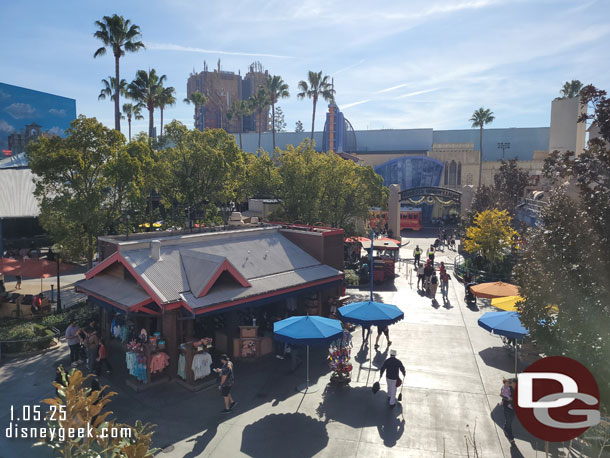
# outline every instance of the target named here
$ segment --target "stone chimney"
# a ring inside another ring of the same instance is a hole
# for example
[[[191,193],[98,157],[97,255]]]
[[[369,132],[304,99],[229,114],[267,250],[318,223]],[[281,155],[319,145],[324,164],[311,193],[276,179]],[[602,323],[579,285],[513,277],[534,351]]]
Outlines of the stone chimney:
[[[161,242],[160,240],[152,240],[150,244],[151,250],[151,252],[150,257],[155,260],[160,260],[160,256]]]

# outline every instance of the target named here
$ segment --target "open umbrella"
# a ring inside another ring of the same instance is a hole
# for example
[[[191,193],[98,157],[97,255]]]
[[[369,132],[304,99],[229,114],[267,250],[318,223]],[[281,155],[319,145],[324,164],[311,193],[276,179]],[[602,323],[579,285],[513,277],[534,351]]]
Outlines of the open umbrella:
[[[491,298],[491,305],[497,308],[499,308],[505,311],[517,311],[516,303],[524,299],[520,296],[508,296],[504,297]]]
[[[6,258],[2,257],[1,259],[0,257],[0,274],[5,274],[10,273],[15,270],[19,267],[19,261],[15,259],[11,258]]]
[[[393,305],[370,301],[358,302],[345,305],[337,310],[341,321],[368,326],[376,325],[379,326],[387,326],[396,323],[404,318],[404,314],[397,306]],[[369,331],[369,351],[372,353],[371,339],[373,334]],[[377,368],[370,366],[364,369],[376,370]],[[373,360],[369,354],[369,361]]]
[[[305,385],[300,385],[297,389],[305,393],[313,393],[317,389],[309,386],[309,345],[324,344],[336,339],[343,334],[343,330],[340,321],[317,316],[294,316],[274,323],[274,339],[277,340],[297,345],[307,345],[307,379]]]
[[[491,282],[478,284],[470,287],[470,289],[475,296],[479,298],[492,298],[512,296],[517,296],[519,293],[519,286],[499,281],[497,282]]]
[[[523,339],[530,331],[521,324],[519,312],[487,312],[478,319],[478,325],[492,333],[510,338],[515,340],[515,375],[517,372],[517,368],[518,350],[517,341]]]

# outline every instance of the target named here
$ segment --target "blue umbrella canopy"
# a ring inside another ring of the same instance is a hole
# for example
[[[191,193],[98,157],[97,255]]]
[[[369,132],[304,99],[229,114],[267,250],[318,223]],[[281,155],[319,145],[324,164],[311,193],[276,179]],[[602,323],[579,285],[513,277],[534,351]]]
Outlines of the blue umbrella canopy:
[[[326,343],[335,339],[342,335],[343,331],[340,321],[317,316],[294,316],[274,323],[274,339],[298,345],[310,345]]]
[[[520,321],[520,314],[517,312],[488,312],[479,318],[478,323],[481,327],[495,334],[514,339],[520,339],[529,333],[528,329],[523,326]]]
[[[341,320],[346,322],[368,326],[369,325],[377,325],[381,326],[393,324],[403,319],[404,314],[397,306],[393,305],[369,301],[359,302],[351,303],[339,308],[338,311]]]

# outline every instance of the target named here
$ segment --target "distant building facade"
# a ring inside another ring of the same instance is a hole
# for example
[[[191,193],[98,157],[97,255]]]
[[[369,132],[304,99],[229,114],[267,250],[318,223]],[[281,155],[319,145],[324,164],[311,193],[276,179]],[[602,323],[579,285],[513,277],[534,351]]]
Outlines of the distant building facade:
[[[207,65],[204,61],[204,69],[200,72],[193,72],[189,77],[187,83],[187,97],[194,92],[202,92],[209,100],[198,113],[198,116],[194,119],[196,128],[200,130],[207,128],[221,128],[231,133],[246,132],[258,132],[259,125],[262,132],[269,131],[270,118],[268,109],[264,111],[260,117],[256,113],[243,117],[243,126],[240,130],[241,119],[234,119],[229,120],[226,115],[233,102],[239,100],[246,100],[258,90],[258,88],[265,85],[268,73],[259,62],[251,64],[246,75],[242,77],[239,71],[236,73],[222,70],[219,59],[217,68],[210,72]]]

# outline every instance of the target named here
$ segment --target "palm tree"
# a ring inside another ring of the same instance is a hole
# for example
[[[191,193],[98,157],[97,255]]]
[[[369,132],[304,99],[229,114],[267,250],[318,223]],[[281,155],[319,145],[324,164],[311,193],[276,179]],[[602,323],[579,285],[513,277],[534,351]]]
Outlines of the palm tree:
[[[122,79],[121,80],[119,85],[118,92],[116,86],[116,79],[110,75],[107,79],[103,79],[101,80],[103,87],[100,92],[98,96],[98,100],[104,100],[108,98],[114,101],[116,97],[118,97],[117,93],[120,95],[125,95],[126,91],[127,84],[126,80]]]
[[[128,120],[129,132],[129,141],[131,141],[131,125],[132,119],[139,120],[144,119],[141,113],[141,109],[142,105],[138,104],[135,105],[128,103],[123,104],[122,110],[124,115]]]
[[[562,98],[571,98],[578,97],[582,88],[583,88],[583,84],[578,80],[573,80],[569,82],[565,82],[560,92]]]
[[[136,77],[127,87],[127,93],[129,97],[147,108],[149,112],[149,137],[153,138],[154,122],[154,110],[158,105],[158,100],[162,91],[164,83],[166,79],[166,75],[158,76],[154,68],[148,71],[142,70],[137,70]]]
[[[480,127],[480,143],[479,166],[479,176],[478,187],[482,186],[481,185],[482,169],[482,162],[483,150],[482,146],[483,132],[483,126],[492,122],[496,118],[490,110],[491,109],[485,109],[482,107],[475,111],[470,119],[473,128]]]
[[[275,151],[275,105],[280,99],[289,97],[288,85],[284,82],[280,76],[276,75],[272,76],[270,74],[267,78],[266,88],[268,92],[271,104],[272,110],[272,125],[273,147],[273,151]]]
[[[326,101],[330,101],[334,99],[334,94],[335,92],[329,80],[329,75],[322,76],[322,71],[316,73],[316,72],[309,71],[308,76],[308,81],[301,80],[298,84],[298,87],[301,92],[296,96],[300,99],[308,98],[313,99],[312,129],[311,134],[311,140],[313,140],[314,132],[316,108],[318,97],[322,97]]]
[[[239,129],[238,131],[239,135],[240,149],[243,149],[242,142],[243,121],[243,117],[251,114],[251,109],[248,101],[244,100],[235,100],[225,115],[230,122],[233,118],[239,119]]]
[[[103,46],[96,50],[94,54],[94,58],[105,55],[107,47],[112,50],[115,60],[115,81],[120,81],[119,68],[119,59],[127,52],[136,52],[145,48],[144,44],[138,40],[141,36],[139,25],[132,24],[130,20],[114,14],[112,17],[108,16],[104,16],[102,20],[94,22],[98,29],[94,34],[94,37],[102,41]],[[115,129],[120,131],[120,120],[119,97],[118,95],[115,100]]]
[[[270,103],[270,98],[268,93],[266,89],[261,86],[256,93],[249,98],[249,104],[251,109],[256,111],[258,115],[257,117],[258,119],[258,148],[262,147],[261,146],[262,118],[263,111],[267,112]]]
[[[175,95],[175,88],[170,86],[166,88],[162,88],[157,101],[157,105],[160,110],[160,121],[161,125],[160,130],[160,136],[163,137],[163,115],[165,107],[174,106],[176,102]]]
[[[207,96],[200,92],[192,92],[188,97],[184,99],[185,103],[194,105],[194,110],[195,128],[197,125],[198,113],[202,106],[206,104],[208,100]],[[203,124],[202,127],[203,129]]]

